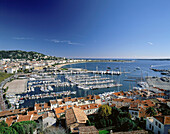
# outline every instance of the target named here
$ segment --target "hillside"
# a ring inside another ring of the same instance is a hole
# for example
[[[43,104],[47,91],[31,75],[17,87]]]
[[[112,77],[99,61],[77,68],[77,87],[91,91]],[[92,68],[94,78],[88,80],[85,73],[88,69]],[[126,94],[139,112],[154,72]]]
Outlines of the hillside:
[[[30,60],[35,59],[39,60],[41,59],[45,60],[46,59],[59,59],[56,57],[52,56],[48,56],[41,53],[30,51],[30,52],[18,50],[12,50],[8,51],[0,51],[0,59],[26,59]]]

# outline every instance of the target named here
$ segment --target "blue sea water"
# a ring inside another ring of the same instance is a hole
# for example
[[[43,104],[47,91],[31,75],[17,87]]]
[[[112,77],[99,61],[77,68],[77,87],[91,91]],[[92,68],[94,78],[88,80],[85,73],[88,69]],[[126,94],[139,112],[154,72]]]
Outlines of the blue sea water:
[[[120,87],[115,87],[103,89],[89,90],[85,90],[77,88],[76,86],[72,87],[57,87],[53,90],[56,92],[65,91],[71,90],[69,91],[77,91],[76,95],[71,95],[71,97],[78,97],[90,95],[94,95],[101,94],[101,93],[115,91],[115,92],[120,91],[127,91],[133,87],[137,86],[137,82],[135,81],[124,81],[130,78],[128,77],[133,77],[137,78],[138,81],[142,80],[140,79],[144,80],[145,76],[156,76],[160,77],[163,76],[159,73],[161,72],[154,72],[154,71],[150,69],[151,65],[155,68],[160,69],[169,69],[170,67],[170,61],[166,60],[167,61],[157,60],[135,60],[135,62],[96,62],[82,63],[67,65],[62,68],[81,68],[89,70],[96,70],[96,67],[98,70],[105,71],[108,67],[112,68],[110,70],[116,71],[120,71],[127,72],[120,75],[104,75],[101,77],[109,77],[117,82],[124,85]],[[46,102],[50,100],[51,99],[56,99],[54,98],[45,98],[47,99],[30,100],[26,100],[24,104],[21,105],[21,107],[32,106],[36,102],[34,101],[41,102]],[[60,79],[63,81],[67,81],[63,75],[59,76],[56,77]],[[40,93],[42,92],[38,89],[34,89],[37,91],[29,93],[30,94]],[[141,69],[136,69],[136,68],[140,68]]]

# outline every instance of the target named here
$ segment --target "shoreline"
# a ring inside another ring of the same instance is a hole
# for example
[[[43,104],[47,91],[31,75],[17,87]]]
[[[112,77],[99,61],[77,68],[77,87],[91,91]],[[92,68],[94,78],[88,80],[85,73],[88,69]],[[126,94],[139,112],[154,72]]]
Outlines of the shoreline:
[[[70,63],[66,63],[57,65],[55,66],[59,69],[63,67],[63,66],[75,64],[84,63],[90,63],[95,62],[93,63],[98,62],[104,62],[102,63],[107,62],[114,62],[127,63],[125,62],[129,63],[134,62],[136,61],[103,61],[99,60],[101,61],[93,60],[92,61],[78,62]]]
[[[57,65],[55,66],[59,69],[63,67],[63,66],[75,64],[84,63],[86,62],[79,62],[77,63],[66,63]]]

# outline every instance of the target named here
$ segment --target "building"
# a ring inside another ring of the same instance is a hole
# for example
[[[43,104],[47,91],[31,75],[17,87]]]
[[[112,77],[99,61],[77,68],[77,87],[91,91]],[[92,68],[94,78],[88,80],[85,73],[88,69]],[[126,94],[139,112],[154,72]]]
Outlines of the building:
[[[150,131],[154,132],[154,134],[166,134],[170,133],[170,116],[156,116],[152,117],[147,117],[146,124],[146,129],[148,130],[152,130]]]
[[[79,127],[78,130],[79,130],[79,134],[99,134],[99,132],[96,128],[95,126],[85,126],[83,127]]]
[[[88,119],[86,115],[83,110],[80,110],[82,109],[72,107],[72,108],[66,110],[65,114],[66,120],[66,125],[68,133],[70,131],[72,133],[77,133],[79,132],[78,128],[84,126],[85,126],[86,122]]]

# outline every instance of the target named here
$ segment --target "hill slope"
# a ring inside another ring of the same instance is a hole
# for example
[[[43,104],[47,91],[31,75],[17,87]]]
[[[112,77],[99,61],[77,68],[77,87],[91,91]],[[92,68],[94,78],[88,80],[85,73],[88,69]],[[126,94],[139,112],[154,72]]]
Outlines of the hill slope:
[[[57,57],[49,56],[45,55],[41,53],[30,51],[30,52],[18,50],[12,50],[8,51],[0,51],[0,59],[31,59],[29,60],[34,59],[57,59]]]

